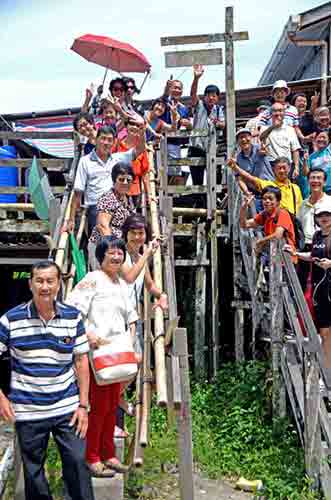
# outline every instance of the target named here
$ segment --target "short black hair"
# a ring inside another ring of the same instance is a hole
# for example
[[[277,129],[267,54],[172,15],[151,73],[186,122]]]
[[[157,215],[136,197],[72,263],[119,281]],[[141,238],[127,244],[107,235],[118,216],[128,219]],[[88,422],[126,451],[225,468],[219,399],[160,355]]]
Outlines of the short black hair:
[[[36,262],[32,265],[31,270],[31,278],[32,280],[35,271],[48,269],[54,267],[57,271],[57,276],[60,281],[61,277],[61,270],[59,266],[54,261],[50,260],[42,260],[37,262]]]
[[[281,200],[282,195],[281,191],[277,186],[267,185],[261,192],[261,199],[267,193],[273,193],[275,196],[277,201],[280,202]]]
[[[94,126],[95,124],[93,115],[87,112],[79,112],[75,117],[73,121],[73,126],[74,130],[78,132],[78,125],[80,120],[83,119],[84,119],[89,123]]]
[[[129,231],[132,230],[136,229],[143,226],[144,229],[146,234],[146,239],[148,242],[149,236],[149,231],[147,223],[145,217],[144,217],[140,214],[132,214],[126,219],[122,227],[122,232],[123,238],[127,243],[127,236]]]
[[[168,104],[165,98],[160,97],[152,101],[150,108],[150,110],[154,110],[153,109],[156,104],[161,104],[167,108]]]
[[[207,96],[209,94],[214,93],[218,96],[220,96],[220,91],[218,87],[219,86],[213,85],[207,85],[204,91],[204,96]]]
[[[119,175],[129,175],[133,176],[133,172],[132,168],[130,164],[123,161],[120,161],[114,165],[111,172],[111,175],[113,183],[115,184],[116,180]]]
[[[308,173],[308,179],[309,179],[311,174],[316,173],[323,173],[324,179],[325,182],[327,178],[327,174],[326,173],[322,168],[318,167],[313,167],[315,168],[310,169]]]
[[[105,126],[100,127],[97,132],[97,138],[101,135],[113,135],[114,139],[116,136],[116,132],[115,128],[109,125],[105,125]]]
[[[126,93],[127,89],[127,84],[124,78],[117,77],[117,78],[111,80],[109,84],[109,90],[112,94],[113,87],[117,84],[121,84],[123,87],[123,89]]]
[[[104,259],[105,255],[109,248],[116,248],[122,250],[124,255],[124,261],[126,257],[126,250],[125,243],[122,239],[118,238],[115,236],[104,236],[99,242],[96,247],[95,254],[96,258],[101,266]]]
[[[290,168],[291,164],[290,161],[287,157],[283,156],[281,156],[277,158],[274,162],[274,167],[280,163],[287,163],[287,164]]]

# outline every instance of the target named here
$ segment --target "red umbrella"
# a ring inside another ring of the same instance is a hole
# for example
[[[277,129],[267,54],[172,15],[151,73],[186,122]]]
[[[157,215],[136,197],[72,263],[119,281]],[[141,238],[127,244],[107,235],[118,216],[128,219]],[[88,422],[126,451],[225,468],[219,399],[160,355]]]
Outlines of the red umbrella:
[[[142,53],[129,44],[118,41],[109,37],[87,34],[75,39],[71,49],[89,61],[120,73],[135,72],[142,73],[150,71],[151,65]]]

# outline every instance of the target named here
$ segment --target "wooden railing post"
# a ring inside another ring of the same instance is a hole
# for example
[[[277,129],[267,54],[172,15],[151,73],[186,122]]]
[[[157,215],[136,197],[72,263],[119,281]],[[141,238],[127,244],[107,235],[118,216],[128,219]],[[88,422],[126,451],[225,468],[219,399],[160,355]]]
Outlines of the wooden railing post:
[[[311,489],[318,489],[320,485],[321,447],[321,429],[319,415],[320,408],[319,369],[316,353],[310,352],[311,344],[305,342],[303,350],[303,362],[304,398],[304,440],[305,462],[305,468],[308,475],[312,482]]]
[[[273,415],[275,426],[277,428],[277,419],[286,417],[286,408],[285,387],[281,370],[281,353],[283,344],[282,340],[283,336],[283,324],[284,320],[283,311],[282,288],[282,271],[280,247],[278,240],[271,240],[270,249],[270,259],[269,263],[270,275],[270,293],[271,323],[271,337],[272,359],[273,387],[272,403],[273,409]]]

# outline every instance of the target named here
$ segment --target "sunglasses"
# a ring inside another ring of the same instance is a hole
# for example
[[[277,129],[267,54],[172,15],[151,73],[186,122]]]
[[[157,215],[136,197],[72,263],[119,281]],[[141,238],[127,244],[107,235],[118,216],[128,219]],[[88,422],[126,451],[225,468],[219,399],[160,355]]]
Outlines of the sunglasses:
[[[116,182],[118,182],[122,184],[127,183],[131,183],[133,179],[133,177],[131,176],[119,176],[118,178],[117,176]]]

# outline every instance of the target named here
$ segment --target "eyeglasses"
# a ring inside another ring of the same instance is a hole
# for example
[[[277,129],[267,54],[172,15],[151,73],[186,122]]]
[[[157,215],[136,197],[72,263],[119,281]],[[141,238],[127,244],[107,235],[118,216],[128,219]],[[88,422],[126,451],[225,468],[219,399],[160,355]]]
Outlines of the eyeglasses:
[[[116,182],[118,182],[122,184],[127,183],[131,183],[133,179],[133,177],[132,176],[128,176],[124,177],[121,176],[117,177]]]

